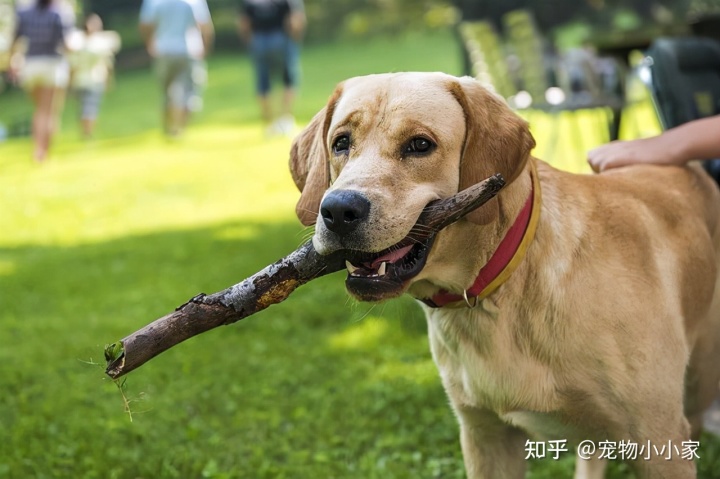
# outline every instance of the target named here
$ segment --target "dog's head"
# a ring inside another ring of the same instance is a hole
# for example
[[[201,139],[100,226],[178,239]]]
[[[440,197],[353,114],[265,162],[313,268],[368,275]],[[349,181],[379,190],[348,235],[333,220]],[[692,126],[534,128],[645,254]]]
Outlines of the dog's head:
[[[318,253],[325,254],[340,250],[348,251],[348,291],[360,300],[380,300],[402,294],[425,265],[432,245],[432,239],[404,247],[395,246],[409,235],[421,211],[431,201],[450,196],[496,173],[501,173],[509,184],[522,170],[535,143],[525,121],[513,113],[502,100],[471,78],[458,78],[439,73],[397,73],[352,78],[339,85],[326,105],[292,144],[290,161],[291,173],[302,194],[295,210],[303,224],[316,226],[313,242]],[[467,221],[485,225],[498,218],[498,203],[494,199],[466,217]]]

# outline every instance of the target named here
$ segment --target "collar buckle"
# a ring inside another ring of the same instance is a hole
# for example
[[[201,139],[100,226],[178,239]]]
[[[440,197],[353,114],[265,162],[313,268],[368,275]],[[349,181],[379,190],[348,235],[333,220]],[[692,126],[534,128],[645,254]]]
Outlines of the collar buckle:
[[[478,299],[478,296],[472,296],[473,301],[472,305],[470,302],[467,294],[467,290],[463,290],[463,298],[468,308],[471,309],[476,308],[479,302]]]

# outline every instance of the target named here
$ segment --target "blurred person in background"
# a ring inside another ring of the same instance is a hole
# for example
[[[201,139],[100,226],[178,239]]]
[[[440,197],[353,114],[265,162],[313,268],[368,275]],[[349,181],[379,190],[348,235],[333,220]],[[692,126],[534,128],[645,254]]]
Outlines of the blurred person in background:
[[[71,68],[71,88],[77,96],[80,108],[80,118],[83,137],[88,140],[93,135],[99,109],[104,93],[112,79],[114,56],[120,48],[121,42],[119,35],[115,32],[103,30],[103,20],[95,13],[86,16],[84,32],[78,32],[67,40],[72,50],[68,57]]]
[[[237,25],[240,37],[249,48],[255,72],[255,86],[262,116],[269,134],[290,134],[295,126],[293,107],[299,76],[299,43],[305,31],[306,21],[302,0],[244,0]],[[273,115],[270,97],[271,85],[271,77],[277,69],[281,69],[284,87],[281,116],[273,122]]]
[[[209,9],[206,0],[143,0],[141,8],[139,29],[149,54],[154,59],[154,66],[164,95],[163,116],[163,123],[165,134],[172,137],[179,135],[187,123],[191,113],[199,110],[202,105],[201,90],[206,78],[205,57],[209,52],[214,39],[214,29]]]
[[[64,54],[66,50],[65,35],[68,28],[61,15],[54,7],[52,0],[38,0],[33,7],[18,11],[15,36],[10,65],[10,74],[29,94],[33,102],[32,133],[34,141],[34,157],[39,163],[46,159],[57,124],[69,78],[69,67]]]

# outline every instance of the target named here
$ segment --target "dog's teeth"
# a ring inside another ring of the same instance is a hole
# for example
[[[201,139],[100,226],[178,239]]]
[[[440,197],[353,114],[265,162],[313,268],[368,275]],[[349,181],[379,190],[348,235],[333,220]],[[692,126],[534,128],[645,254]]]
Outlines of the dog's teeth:
[[[353,265],[347,259],[346,261],[346,267],[349,273],[350,274],[352,275],[358,268]]]
[[[386,273],[386,266],[387,262],[382,262],[380,267],[378,269],[378,273],[377,271],[378,276],[384,276]]]

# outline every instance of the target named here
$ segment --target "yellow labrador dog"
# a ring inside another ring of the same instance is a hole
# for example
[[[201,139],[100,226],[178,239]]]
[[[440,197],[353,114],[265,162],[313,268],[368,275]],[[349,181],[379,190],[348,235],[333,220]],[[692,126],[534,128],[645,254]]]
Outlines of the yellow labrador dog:
[[[640,478],[695,478],[694,462],[680,457],[683,446],[698,434],[703,410],[713,401],[720,378],[720,308],[716,285],[720,239],[720,192],[699,166],[673,167],[633,166],[598,175],[574,175],[559,171],[530,156],[534,141],[525,122],[476,80],[437,73],[398,73],[352,78],[339,85],[326,105],[293,143],[290,164],[301,194],[296,213],[305,225],[315,224],[314,247],[322,254],[347,249],[347,291],[361,301],[380,301],[407,293],[420,300],[426,313],[432,354],[459,423],[461,443],[468,477],[492,479],[525,477],[527,440],[568,440],[569,447],[583,440],[625,442],[656,449],[632,462]],[[509,182],[496,198],[432,238],[410,246],[394,247],[408,236],[422,209],[431,201],[451,195],[498,172]],[[603,478],[606,461],[599,457],[577,461],[576,478]]]

